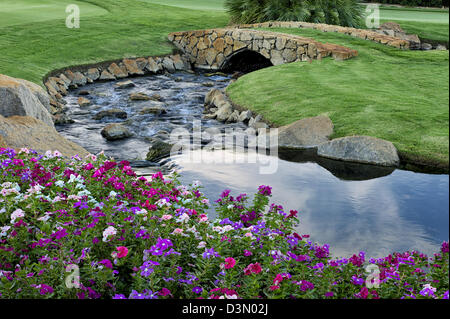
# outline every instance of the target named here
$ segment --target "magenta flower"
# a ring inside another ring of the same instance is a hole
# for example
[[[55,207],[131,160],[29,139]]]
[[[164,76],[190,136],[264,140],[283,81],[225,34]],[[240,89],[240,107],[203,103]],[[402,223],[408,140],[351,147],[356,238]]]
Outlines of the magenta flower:
[[[225,258],[225,269],[229,269],[234,268],[234,267],[236,264],[236,260],[233,258],[231,257],[227,257],[229,258]]]
[[[116,248],[117,250],[117,257],[119,258],[123,258],[127,256],[128,252],[129,251],[127,247],[121,246]]]
[[[41,284],[43,285],[40,285],[40,294],[43,295],[49,294],[53,293],[54,289],[51,287],[45,284]]]

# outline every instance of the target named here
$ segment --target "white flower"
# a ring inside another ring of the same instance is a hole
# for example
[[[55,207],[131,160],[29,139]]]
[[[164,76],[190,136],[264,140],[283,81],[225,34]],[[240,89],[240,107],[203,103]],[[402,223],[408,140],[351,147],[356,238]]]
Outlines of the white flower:
[[[42,217],[39,217],[38,220],[41,221],[47,222],[50,218],[51,217],[48,213],[44,213],[46,214]]]
[[[203,184],[199,181],[197,180],[193,182],[192,186],[195,188],[196,188],[202,185]]]
[[[206,247],[206,243],[207,242],[203,241],[199,243],[197,247],[198,249],[202,249]]]
[[[180,223],[185,223],[189,221],[190,218],[188,214],[184,213],[176,220],[178,223],[182,222]]]
[[[21,218],[25,216],[25,213],[20,209],[18,209],[12,213],[11,216],[11,223],[14,223],[17,218]]]
[[[12,227],[9,226],[3,226],[5,227],[0,227],[0,238],[5,236],[7,235],[7,231]]]
[[[117,229],[112,226],[110,226],[104,230],[103,235],[103,242],[106,242],[108,239],[108,237],[113,236],[117,234]]]
[[[223,232],[227,232],[230,231],[234,229],[231,225],[227,225],[222,228],[223,230]]]
[[[109,195],[109,197],[115,198],[117,195],[118,194],[114,191],[111,191]]]
[[[65,182],[61,180],[60,180],[59,180],[55,182],[55,185],[62,188],[63,186],[64,188]]]

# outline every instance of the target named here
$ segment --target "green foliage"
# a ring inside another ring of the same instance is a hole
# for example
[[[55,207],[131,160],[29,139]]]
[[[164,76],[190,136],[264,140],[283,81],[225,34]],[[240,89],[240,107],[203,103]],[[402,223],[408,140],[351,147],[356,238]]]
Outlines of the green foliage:
[[[386,4],[394,4],[408,6],[414,6],[433,7],[444,7],[442,6],[448,7],[449,5],[449,1],[447,0],[370,0],[364,2],[372,2]]]
[[[301,21],[317,23],[324,23],[352,27],[357,27],[361,26],[362,18],[362,7],[354,0],[337,0],[333,1],[327,0],[318,0],[314,1],[308,0],[226,0],[225,5],[231,17],[232,22],[237,23],[255,23],[274,20],[279,21]]]

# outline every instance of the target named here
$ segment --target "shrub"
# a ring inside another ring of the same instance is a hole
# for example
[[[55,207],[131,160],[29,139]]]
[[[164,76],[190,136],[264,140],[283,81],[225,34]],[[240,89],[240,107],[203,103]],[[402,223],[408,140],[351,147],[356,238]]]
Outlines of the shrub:
[[[18,153],[10,149],[0,149],[0,298],[132,298],[359,298],[448,298],[448,243],[443,243],[440,253],[431,258],[417,252],[396,253],[384,258],[367,260],[363,252],[346,259],[334,259],[330,257],[329,246],[311,243],[309,236],[296,234],[293,228],[298,224],[297,211],[286,212],[280,205],[269,205],[271,187],[261,185],[252,200],[245,194],[234,197],[226,190],[215,204],[219,219],[210,220],[206,214],[209,202],[200,191],[199,182],[186,187],[175,180],[166,180],[160,172],[149,178],[137,177],[126,161],[118,163],[109,160],[103,155],[66,159],[56,152],[43,155],[24,149]],[[367,264],[379,269],[380,287],[368,289],[364,284]],[[79,270],[80,278],[68,276],[67,271]]]
[[[447,0],[369,0],[363,2],[372,2],[384,4],[395,4],[399,5],[408,6],[419,7],[417,6],[426,7],[448,7],[449,5],[449,1]]]
[[[326,0],[315,1],[307,0],[226,0],[225,5],[231,17],[231,21],[234,23],[248,24],[269,21],[299,21],[332,24],[350,27],[357,27],[361,26],[363,13],[362,8],[356,0],[334,0],[336,1]]]

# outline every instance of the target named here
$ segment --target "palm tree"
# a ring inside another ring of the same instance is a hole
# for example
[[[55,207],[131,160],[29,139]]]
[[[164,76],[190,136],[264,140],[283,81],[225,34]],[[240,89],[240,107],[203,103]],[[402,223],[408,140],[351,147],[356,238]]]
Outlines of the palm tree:
[[[333,24],[352,27],[360,27],[362,20],[362,6],[359,5],[357,0],[226,0],[225,5],[231,17],[231,22],[236,23],[254,23],[268,21],[303,21],[308,22]]]

